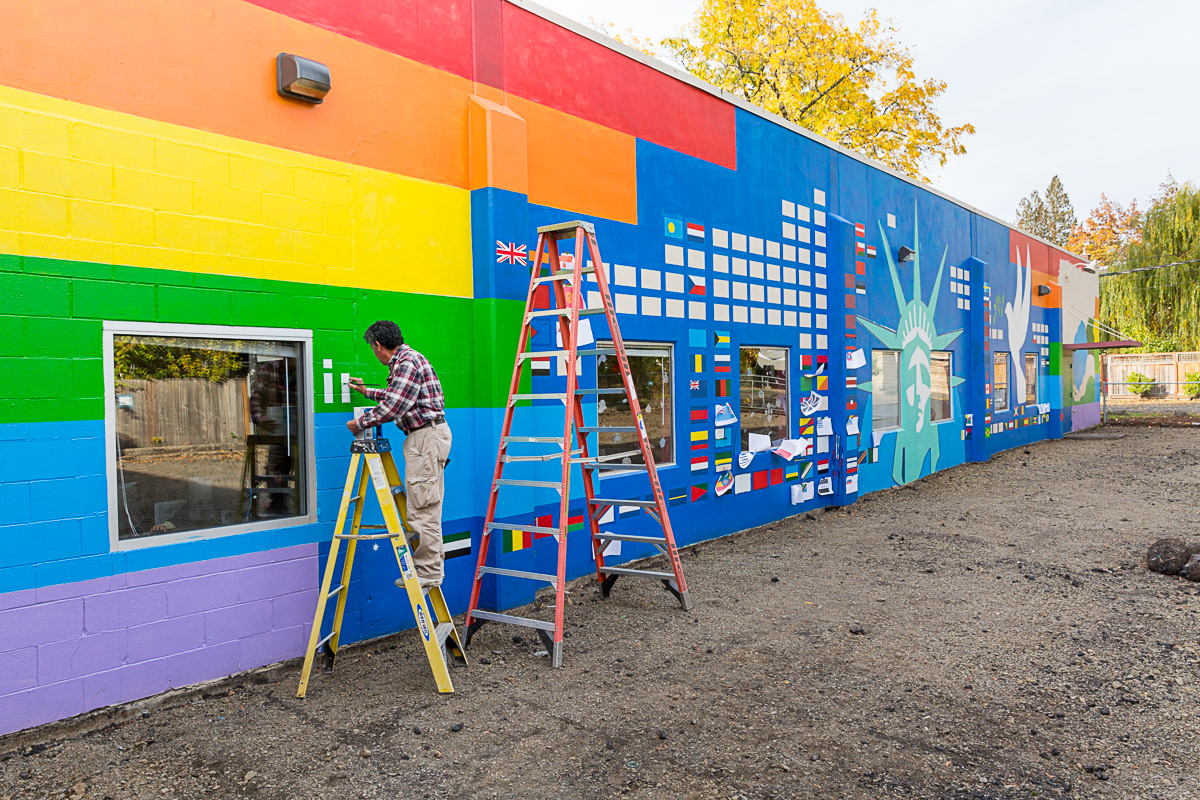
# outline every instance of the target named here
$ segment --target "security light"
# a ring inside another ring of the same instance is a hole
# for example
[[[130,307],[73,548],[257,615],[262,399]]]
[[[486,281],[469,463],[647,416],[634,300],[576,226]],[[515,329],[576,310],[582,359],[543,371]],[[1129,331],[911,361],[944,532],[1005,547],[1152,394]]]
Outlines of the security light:
[[[329,70],[327,66],[316,61],[281,52],[277,57],[277,91],[280,96],[311,104],[320,104],[331,87]]]
[[[1037,296],[1045,296],[1051,294],[1052,290],[1049,285],[1037,285]]]
[[[897,262],[905,262],[912,261],[916,251],[905,246],[901,246],[898,251],[897,258]]]

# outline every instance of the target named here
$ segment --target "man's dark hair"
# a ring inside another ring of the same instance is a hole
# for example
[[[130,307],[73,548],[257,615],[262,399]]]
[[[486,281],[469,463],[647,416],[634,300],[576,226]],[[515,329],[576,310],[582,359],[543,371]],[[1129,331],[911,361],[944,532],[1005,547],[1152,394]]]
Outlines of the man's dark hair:
[[[382,320],[374,323],[367,329],[364,335],[364,340],[369,344],[377,342],[383,347],[390,350],[397,348],[404,343],[404,338],[398,325],[392,321]]]

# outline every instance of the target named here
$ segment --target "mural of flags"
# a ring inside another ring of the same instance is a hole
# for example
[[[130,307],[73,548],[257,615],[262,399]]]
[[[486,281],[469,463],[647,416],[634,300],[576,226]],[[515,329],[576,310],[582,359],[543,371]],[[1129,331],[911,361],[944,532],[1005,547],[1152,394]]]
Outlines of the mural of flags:
[[[549,357],[544,359],[535,359],[531,360],[531,374],[535,376],[548,376],[551,374]]]
[[[813,468],[813,462],[802,462],[800,466],[801,477],[806,479],[811,476]]]
[[[693,359],[694,360],[693,367],[693,371],[696,373],[701,373],[704,371],[703,366],[703,362],[704,354],[694,354]]]
[[[857,472],[858,464],[858,456],[849,456],[846,461],[846,474],[852,474]]]
[[[695,430],[690,433],[691,447],[691,451],[703,451],[708,449],[708,431],[704,429],[700,430]]]
[[[706,293],[706,279],[702,276],[696,276],[689,273],[686,277],[688,286],[687,294],[704,296]]]
[[[876,258],[876,247],[868,245],[866,249],[866,254],[868,258]]]
[[[689,222],[686,226],[687,238],[698,241],[704,241],[705,237],[705,228],[698,224]]]
[[[825,473],[829,471],[829,459],[820,459],[817,463],[817,469],[818,473]]]
[[[732,467],[732,450],[723,450],[716,453],[715,462],[717,472],[727,471],[731,471]]]
[[[865,283],[860,281],[855,283],[855,289],[857,294],[866,295],[866,290]]]
[[[624,519],[637,516],[641,508],[637,506],[618,506],[618,517]]]
[[[714,334],[714,343],[716,348],[728,348],[730,345],[730,336],[729,332],[721,331],[716,331]]]
[[[786,469],[785,476],[785,480],[791,482],[799,479],[799,470],[797,466],[790,466]]]
[[[855,233],[857,237],[865,237],[866,233],[865,226],[863,223],[855,223]]]
[[[769,485],[769,473],[766,469],[765,470],[757,471],[752,474],[752,490],[757,490],[765,488]]]
[[[730,389],[729,387],[730,379],[722,379],[714,381],[716,392],[716,397],[720,398],[729,396]]]
[[[526,244],[518,245],[514,243],[506,243],[496,240],[496,249],[497,263],[519,264],[525,267],[528,263],[528,256]]]
[[[848,376],[846,380],[846,385],[848,389],[857,389],[857,376]]]
[[[696,484],[691,487],[691,502],[694,503],[706,499],[708,491],[708,484],[706,483]]]
[[[684,238],[684,227],[681,220],[676,218],[664,217],[664,235],[670,238],[680,239]]]
[[[730,362],[731,356],[727,354],[717,354],[713,356],[714,362],[714,371],[718,373],[729,373],[731,370]]]
[[[443,535],[444,558],[448,559],[456,557],[470,555],[472,548],[470,531],[463,531],[456,533],[447,533]]]
[[[816,385],[816,389],[819,391],[828,391],[828,375],[820,375],[815,377]]]
[[[670,491],[668,495],[668,505],[673,506],[686,505],[688,498],[688,488],[687,486]]]
[[[813,435],[814,424],[813,419],[809,417],[803,417],[798,420],[800,435]]]
[[[707,455],[702,455],[700,456],[693,456],[691,459],[691,470],[694,472],[707,471],[709,466],[709,460]]]
[[[855,242],[855,251],[856,255],[865,255],[866,249],[864,243],[860,242]]]
[[[690,413],[690,419],[692,423],[708,421],[708,405],[697,407],[692,407]]]
[[[517,552],[532,546],[532,534],[524,531],[503,531],[503,553]]]
[[[689,381],[690,396],[693,398],[707,398],[707,380],[693,379]]]
[[[715,442],[716,446],[723,446],[727,447],[731,445],[731,432],[732,426],[723,426],[715,430]]]
[[[782,483],[784,478],[784,472],[782,468],[775,468],[770,470],[770,486],[778,485]]]

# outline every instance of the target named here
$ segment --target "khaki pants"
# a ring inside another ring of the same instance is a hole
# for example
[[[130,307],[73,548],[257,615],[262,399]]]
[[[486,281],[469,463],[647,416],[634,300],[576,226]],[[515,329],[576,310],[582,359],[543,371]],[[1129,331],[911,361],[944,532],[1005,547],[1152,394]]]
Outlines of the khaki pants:
[[[441,523],[442,504],[444,495],[444,471],[451,447],[452,437],[448,424],[442,423],[417,430],[407,435],[403,444],[405,485],[409,528],[420,537],[413,559],[418,578],[425,583],[440,585],[443,578],[443,541]]]

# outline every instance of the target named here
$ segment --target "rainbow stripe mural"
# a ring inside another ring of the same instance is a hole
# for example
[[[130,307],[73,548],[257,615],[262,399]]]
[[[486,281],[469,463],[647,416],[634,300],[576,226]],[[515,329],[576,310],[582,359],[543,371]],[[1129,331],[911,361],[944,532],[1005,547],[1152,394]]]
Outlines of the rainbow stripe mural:
[[[395,319],[441,374],[455,439],[444,518],[457,556],[477,546],[537,226],[579,217],[595,222],[626,340],[660,347],[654,407],[676,537],[683,545],[826,505],[1090,423],[1096,417],[1092,357],[1063,358],[1062,343],[1086,342],[1097,294],[1075,257],[749,108],[521,1],[110,0],[29,0],[14,7],[0,33],[0,416],[0,734],[302,655],[347,462],[350,397],[339,389],[342,374],[379,374],[360,334],[375,319]],[[237,343],[252,354],[237,412],[219,411],[225,378],[176,377],[180,409],[179,418],[221,421],[224,445],[173,445],[146,412],[150,382],[126,362],[149,348],[182,347],[179,337],[203,342],[207,370]],[[178,499],[137,505],[155,483],[124,474],[134,454],[163,468],[199,453],[239,471],[254,438],[270,461],[286,446],[296,504],[279,519],[246,510],[244,492],[221,507],[222,479],[172,472]],[[386,559],[359,558],[342,642],[410,627]],[[305,106],[275,94],[274,56],[292,52],[329,65],[333,87],[323,105]],[[259,416],[253,377],[283,365],[289,393],[302,388],[285,419]],[[882,350],[898,352],[899,387],[915,389],[890,427],[874,425],[890,391],[871,368]],[[740,464],[753,421],[812,447],[792,462],[765,451]],[[548,569],[555,550],[528,533],[504,544],[514,569]],[[463,610],[474,558],[447,560],[447,600]],[[525,524],[557,512],[557,500],[533,495],[510,515]],[[499,579],[489,600],[502,608],[531,600],[528,588]],[[568,560],[573,576],[591,572],[590,543],[576,536]],[[1026,369],[1035,391],[1007,375],[1001,409],[997,363]],[[532,382],[553,384],[562,365],[535,364]],[[892,262],[899,244],[918,251],[918,264]],[[897,347],[909,333],[939,343],[922,348]],[[517,424],[530,426],[551,408],[528,407]],[[627,542],[619,559],[642,558],[649,549]],[[178,520],[203,510],[209,522],[189,529]],[[944,386],[927,362],[949,363]],[[903,317],[914,298],[923,306],[920,320]],[[739,421],[724,425],[723,403]],[[638,507],[612,512],[633,520]]]

